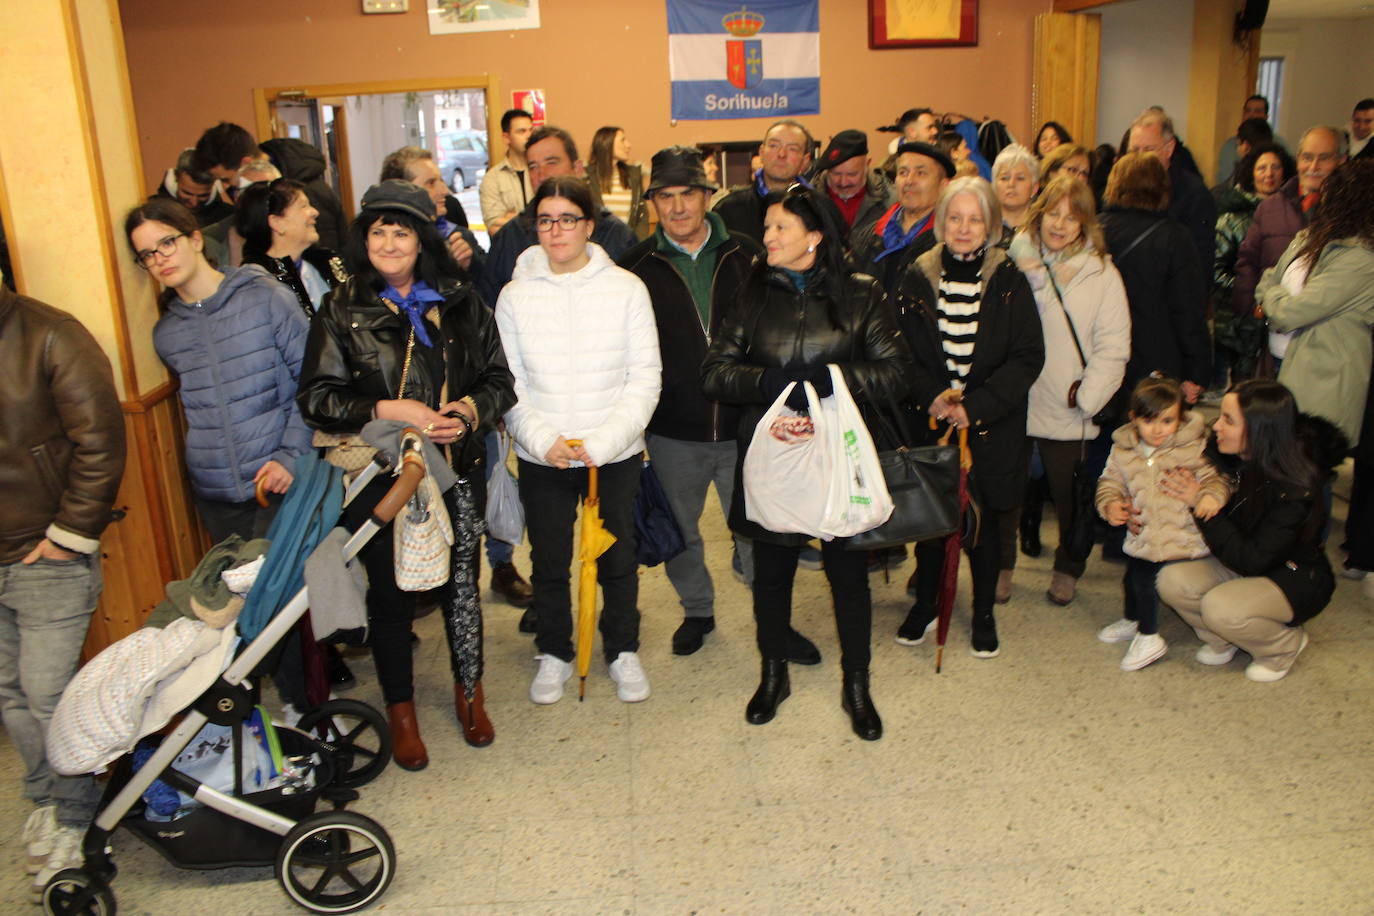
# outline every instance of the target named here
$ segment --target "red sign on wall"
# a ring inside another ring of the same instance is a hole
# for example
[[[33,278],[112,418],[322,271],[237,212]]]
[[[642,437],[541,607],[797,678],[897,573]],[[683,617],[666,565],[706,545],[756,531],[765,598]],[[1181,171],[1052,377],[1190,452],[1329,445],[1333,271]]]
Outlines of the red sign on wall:
[[[512,108],[525,110],[531,113],[533,126],[537,128],[546,124],[546,114],[544,90],[540,89],[512,90]]]

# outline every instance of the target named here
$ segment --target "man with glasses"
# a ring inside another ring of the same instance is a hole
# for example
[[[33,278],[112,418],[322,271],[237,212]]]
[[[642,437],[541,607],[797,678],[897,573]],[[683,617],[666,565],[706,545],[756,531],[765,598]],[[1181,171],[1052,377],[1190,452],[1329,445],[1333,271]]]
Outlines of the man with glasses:
[[[1139,115],[1132,124],[1129,133],[1129,152],[1151,152],[1162,161],[1168,171],[1171,184],[1171,195],[1168,214],[1188,228],[1202,266],[1214,264],[1215,242],[1216,204],[1206,185],[1195,170],[1187,168],[1176,154],[1179,147],[1172,120],[1162,109],[1150,108]]]
[[[243,174],[247,168],[254,167],[263,172],[259,161],[269,161],[281,175],[300,181],[311,204],[319,213],[316,224],[321,246],[333,250],[341,250],[347,223],[338,196],[325,178],[326,162],[321,151],[301,140],[290,138],[271,139],[259,145],[245,128],[229,122],[223,122],[205,131],[195,145],[196,166],[222,182],[232,199],[240,188],[263,178]]]
[[[1254,291],[1262,273],[1277,262],[1298,232],[1309,224],[1318,201],[1321,187],[1328,175],[1348,157],[1345,133],[1333,127],[1317,126],[1305,131],[1299,143],[1297,160],[1298,174],[1283,184],[1277,192],[1260,202],[1248,231],[1238,250],[1233,291],[1233,312],[1238,315],[1250,314],[1254,309]]]
[[[62,869],[82,867],[81,839],[94,814],[99,794],[90,776],[66,777],[54,773],[46,760],[45,737],[57,702],[75,670],[101,587],[99,537],[109,523],[125,465],[125,432],[110,363],[91,334],[72,315],[0,287],[0,360],[8,382],[0,391],[0,505],[5,506],[0,531],[0,698],[5,729],[21,758],[20,777],[33,808],[22,833],[35,902],[49,879]]]
[[[795,182],[811,187],[802,176],[810,165],[815,142],[805,127],[796,120],[779,120],[769,127],[759,148],[760,167],[753,175],[750,183],[733,189],[718,201],[713,208],[731,232],[745,235],[758,243],[762,244],[765,210],[762,201],[771,192],[785,190]],[[825,205],[831,208],[834,225],[841,226],[847,225],[839,211],[830,201],[822,196]]]

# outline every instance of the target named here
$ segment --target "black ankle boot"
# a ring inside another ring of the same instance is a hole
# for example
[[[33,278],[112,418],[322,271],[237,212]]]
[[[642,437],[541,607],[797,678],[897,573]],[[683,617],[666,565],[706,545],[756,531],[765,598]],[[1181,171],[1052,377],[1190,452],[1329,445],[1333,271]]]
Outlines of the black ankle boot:
[[[746,708],[746,719],[749,723],[759,725],[767,723],[775,717],[777,709],[790,694],[790,684],[787,661],[778,659],[764,659],[762,663],[761,683]]]
[[[980,658],[992,658],[997,656],[1000,652],[994,614],[990,609],[985,612],[974,611],[972,625],[971,654]]]
[[[870,741],[877,740],[882,737],[882,724],[879,716],[873,705],[869,690],[869,673],[865,671],[847,671],[843,673],[842,692],[842,707],[850,716],[854,733],[862,739]]]

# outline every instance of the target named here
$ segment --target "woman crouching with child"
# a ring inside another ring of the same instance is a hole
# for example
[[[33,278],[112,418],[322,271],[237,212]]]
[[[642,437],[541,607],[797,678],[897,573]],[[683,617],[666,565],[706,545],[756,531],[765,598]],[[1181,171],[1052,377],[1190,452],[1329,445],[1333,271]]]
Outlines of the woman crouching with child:
[[[1124,618],[1099,630],[1098,639],[1109,643],[1131,641],[1119,667],[1125,671],[1139,670],[1164,656],[1168,645],[1158,632],[1158,602],[1155,579],[1166,562],[1207,557],[1211,553],[1196,520],[1212,519],[1226,503],[1230,490],[1204,455],[1208,428],[1200,415],[1186,411],[1182,389],[1176,380],[1148,376],[1136,385],[1130,397],[1129,422],[1112,433],[1113,444],[1104,473],[1097,484],[1096,505],[1103,518],[1113,526],[1130,525],[1124,545],[1128,565],[1123,580]],[[1190,506],[1169,494],[1164,486],[1173,476],[1187,473],[1199,489]]]

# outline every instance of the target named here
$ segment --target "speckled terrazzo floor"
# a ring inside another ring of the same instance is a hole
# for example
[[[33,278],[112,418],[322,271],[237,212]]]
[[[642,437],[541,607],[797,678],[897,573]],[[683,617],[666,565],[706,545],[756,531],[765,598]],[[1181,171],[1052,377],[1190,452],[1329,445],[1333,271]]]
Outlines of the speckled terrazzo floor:
[[[1197,639],[1171,614],[1164,615],[1170,654],[1141,673],[1117,670],[1121,648],[1097,643],[1094,630],[1119,616],[1119,566],[1093,560],[1074,606],[1060,610],[1044,600],[1050,557],[1020,560],[1013,602],[999,611],[1002,657],[981,661],[968,656],[967,580],[963,582],[943,674],[934,674],[934,647],[903,648],[891,639],[909,604],[904,589],[910,561],[887,582],[875,574],[873,693],[887,732],[876,744],[855,738],[839,705],[837,647],[822,573],[798,572],[796,621],[827,656],[819,668],[793,668],[793,693],[771,725],[750,727],[742,716],[758,672],[748,594],[728,573],[728,536],[717,508],[709,503],[705,526],[718,590],[717,630],[696,656],[673,658],[668,643],[680,610],[660,567],[642,573],[642,657],[655,693],[642,705],[620,704],[601,664],[594,665],[586,702],[535,708],[526,695],[535,666],[530,638],[516,632],[517,611],[494,601],[487,605],[487,697],[498,738],[487,750],[467,748],[452,722],[451,686],[438,617],[419,621],[418,702],[432,765],[416,775],[391,767],[353,807],[387,827],[398,852],[398,875],[374,913],[1207,913],[1374,913],[1374,665],[1374,603],[1342,578],[1333,604],[1308,627],[1313,642],[1286,681],[1261,686],[1243,678],[1244,654],[1220,671],[1193,662]],[[266,869],[184,873],[122,831],[115,840],[121,914],[283,914],[295,912]],[[0,859],[11,869],[0,912],[29,912],[16,835],[28,809],[17,793],[18,758],[0,737],[0,768],[10,786],[0,804]],[[360,683],[349,695],[380,705],[369,661],[353,664]]]

